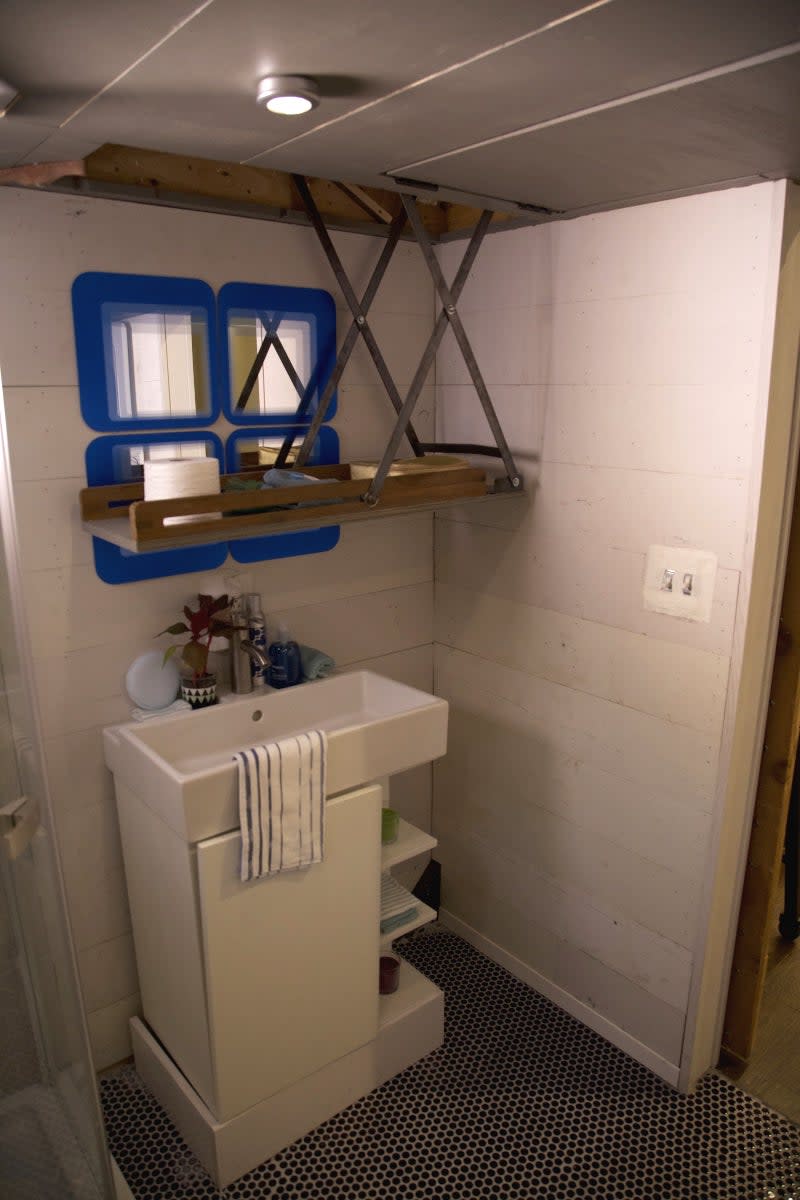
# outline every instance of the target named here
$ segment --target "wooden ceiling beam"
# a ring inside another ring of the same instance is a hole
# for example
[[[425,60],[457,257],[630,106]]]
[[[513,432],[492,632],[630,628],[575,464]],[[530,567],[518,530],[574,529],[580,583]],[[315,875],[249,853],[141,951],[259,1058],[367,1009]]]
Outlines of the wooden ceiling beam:
[[[86,178],[91,181],[154,189],[197,196],[258,204],[280,209],[293,208],[296,199],[290,177],[284,173],[214,160],[173,154],[108,143],[101,146],[86,158]]]
[[[95,182],[146,188],[242,204],[252,204],[305,215],[304,206],[288,172],[105,143],[86,159],[86,178]],[[383,223],[354,195],[348,195],[332,181],[310,177],[309,184],[320,211],[327,220],[357,227]],[[401,204],[399,195],[382,189],[359,188],[359,192],[393,216]],[[446,228],[446,217],[441,205],[422,202],[425,224],[431,234],[438,237]]]
[[[392,213],[377,201],[366,189],[354,184],[347,184],[337,181],[335,186],[369,214],[383,223],[389,225],[392,220]]]
[[[0,172],[0,183],[44,187],[60,179],[81,176],[90,184],[143,192],[157,199],[159,192],[174,199],[183,195],[192,199],[194,208],[205,199],[214,204],[226,203],[241,210],[242,205],[277,210],[277,215],[305,216],[303,205],[289,173],[272,169],[106,143],[81,162],[58,164],[30,164]],[[390,190],[309,177],[309,186],[320,211],[329,223],[367,232],[380,232],[402,208],[401,194]],[[482,210],[464,205],[430,200],[422,196],[417,198],[422,220],[430,236],[436,240],[444,234],[468,234],[476,224]],[[496,212],[492,221],[519,220],[519,214]]]
[[[469,235],[477,223],[483,210],[478,207],[455,203],[445,205],[445,231],[450,234]],[[521,214],[495,210],[492,216],[490,225],[502,224],[512,220],[518,222]]]

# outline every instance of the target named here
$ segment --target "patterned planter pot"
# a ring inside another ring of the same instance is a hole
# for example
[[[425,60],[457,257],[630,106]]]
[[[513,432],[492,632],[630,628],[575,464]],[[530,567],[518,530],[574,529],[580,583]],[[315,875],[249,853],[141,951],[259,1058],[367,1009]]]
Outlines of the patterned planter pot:
[[[181,697],[194,709],[211,706],[217,703],[217,690],[216,675],[208,674],[196,679],[181,679]]]

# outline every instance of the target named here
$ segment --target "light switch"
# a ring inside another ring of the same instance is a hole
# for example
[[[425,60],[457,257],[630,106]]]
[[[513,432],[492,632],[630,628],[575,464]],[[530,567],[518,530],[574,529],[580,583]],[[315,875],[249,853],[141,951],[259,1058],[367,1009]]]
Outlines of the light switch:
[[[710,622],[713,592],[717,568],[717,558],[713,553],[701,550],[653,545],[649,547],[646,563],[643,594],[644,609],[694,621]]]

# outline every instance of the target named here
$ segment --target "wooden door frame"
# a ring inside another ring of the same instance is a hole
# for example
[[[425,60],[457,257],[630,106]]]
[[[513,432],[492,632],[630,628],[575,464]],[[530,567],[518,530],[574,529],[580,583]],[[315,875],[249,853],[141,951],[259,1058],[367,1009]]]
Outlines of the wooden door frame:
[[[726,1059],[744,1064],[750,1056],[757,1028],[771,940],[776,931],[772,927],[775,900],[780,879],[785,829],[796,759],[800,721],[800,488],[795,487],[793,511],[779,624],[774,658],[763,747],[754,807],[723,1028],[721,1049]]]
[[[800,396],[798,396],[798,351],[800,346],[800,187],[788,181],[775,193],[775,277],[778,279],[771,357],[763,367],[768,379],[763,445],[753,445],[757,458],[753,475],[755,495],[751,496],[752,573],[742,572],[729,687],[729,708],[721,741],[719,783],[714,811],[717,813],[699,937],[696,945],[678,1087],[688,1092],[707,1069],[717,1064],[730,991],[732,1016],[749,1012],[747,1019],[754,1027],[763,976],[759,938],[765,943],[769,923],[763,913],[771,898],[776,853],[778,866],[796,737],[790,736],[800,686],[800,621],[795,618],[797,653],[775,655],[790,540],[797,539],[798,553],[793,553],[794,566],[800,562],[800,495],[795,495],[800,437]],[[780,663],[782,705],[769,705],[774,663]],[[752,896],[770,893],[760,899],[756,917],[749,918]],[[747,919],[740,935],[738,918],[743,894],[746,898],[742,912]],[[760,857],[750,860],[751,833]],[[742,1028],[743,1015],[725,1029]],[[770,726],[765,753],[765,730]]]

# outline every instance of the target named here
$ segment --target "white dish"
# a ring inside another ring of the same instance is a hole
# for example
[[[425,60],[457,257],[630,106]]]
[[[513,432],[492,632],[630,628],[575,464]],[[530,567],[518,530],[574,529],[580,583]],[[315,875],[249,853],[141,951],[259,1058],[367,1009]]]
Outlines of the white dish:
[[[162,650],[152,650],[141,655],[131,664],[126,675],[125,684],[128,695],[134,704],[143,709],[157,710],[167,707],[175,700],[180,689],[180,678],[177,666],[172,659],[164,664]]]

